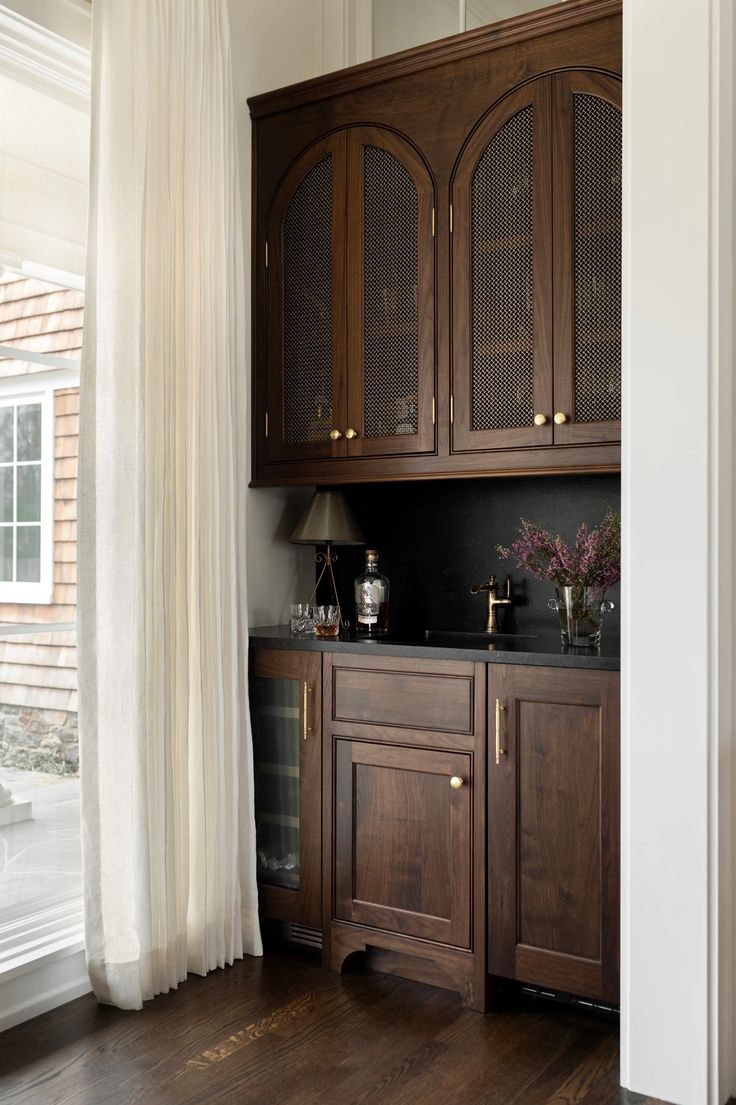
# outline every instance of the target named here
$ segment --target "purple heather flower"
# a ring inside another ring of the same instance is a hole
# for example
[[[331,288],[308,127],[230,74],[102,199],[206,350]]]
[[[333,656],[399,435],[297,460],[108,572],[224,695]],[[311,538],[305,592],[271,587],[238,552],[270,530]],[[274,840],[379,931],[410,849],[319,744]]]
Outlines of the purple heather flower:
[[[589,532],[585,522],[578,529],[574,549],[570,548],[561,535],[554,535],[525,519],[521,519],[520,536],[507,548],[498,545],[497,550],[501,556],[515,561],[516,565],[538,578],[562,586],[580,586],[608,588],[620,580],[620,515],[609,510],[598,528]]]

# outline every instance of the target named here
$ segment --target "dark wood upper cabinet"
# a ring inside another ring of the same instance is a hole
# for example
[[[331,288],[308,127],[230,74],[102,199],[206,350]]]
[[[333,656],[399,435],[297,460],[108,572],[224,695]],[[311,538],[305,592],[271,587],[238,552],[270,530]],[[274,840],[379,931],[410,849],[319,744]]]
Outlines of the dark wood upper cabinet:
[[[621,82],[614,77],[586,72],[568,72],[554,77],[555,170],[553,174],[554,308],[554,379],[555,443],[567,445],[620,441],[621,397],[621,124]]]
[[[452,285],[453,335],[452,389],[453,399],[452,444],[454,451],[552,445],[552,368],[551,95],[550,80],[543,77],[510,94],[476,129],[461,157],[453,183]]]
[[[461,157],[453,183],[453,401],[452,448],[457,451],[620,441],[621,375],[621,84],[616,78],[582,71],[541,77],[509,95],[477,128]]]
[[[314,144],[290,169],[277,193],[266,225],[267,281],[266,457],[269,462],[331,459],[424,452],[434,448],[434,186],[428,170],[410,144],[393,132],[373,126],[341,130]]]
[[[620,465],[620,122],[621,8],[619,0],[576,0],[250,100],[254,124],[254,398],[253,483],[314,484],[445,476],[616,470]]]
[[[489,971],[496,975],[616,1003],[619,992],[619,673],[489,664],[488,851],[489,923]]]

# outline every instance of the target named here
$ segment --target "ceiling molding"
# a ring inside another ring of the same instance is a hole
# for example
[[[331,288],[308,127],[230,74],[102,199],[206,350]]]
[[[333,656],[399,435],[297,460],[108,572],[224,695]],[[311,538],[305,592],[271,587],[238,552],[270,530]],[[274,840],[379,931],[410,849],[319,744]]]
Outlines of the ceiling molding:
[[[82,110],[89,110],[90,56],[88,51],[16,13],[0,4],[0,67],[4,74]]]

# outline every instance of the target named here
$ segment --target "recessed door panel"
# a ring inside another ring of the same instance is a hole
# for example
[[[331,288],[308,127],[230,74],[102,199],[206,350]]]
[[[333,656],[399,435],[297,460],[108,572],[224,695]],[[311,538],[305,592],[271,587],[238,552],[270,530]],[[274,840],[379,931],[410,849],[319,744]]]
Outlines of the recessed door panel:
[[[472,756],[464,754],[338,739],[334,741],[336,809],[335,838],[335,919],[465,948],[470,948],[472,775]]]

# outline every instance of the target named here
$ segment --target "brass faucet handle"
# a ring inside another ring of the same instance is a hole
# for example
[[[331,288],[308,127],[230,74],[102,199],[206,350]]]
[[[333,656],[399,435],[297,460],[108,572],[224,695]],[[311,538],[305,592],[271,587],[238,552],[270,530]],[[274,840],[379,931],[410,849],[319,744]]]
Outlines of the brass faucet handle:
[[[497,580],[495,574],[491,573],[489,576],[487,583],[480,584],[471,586],[470,591],[471,594],[476,594],[488,592],[495,597],[497,593]]]

